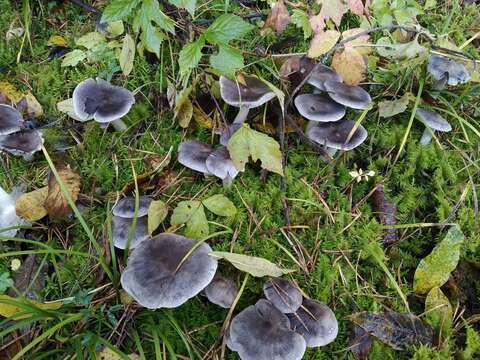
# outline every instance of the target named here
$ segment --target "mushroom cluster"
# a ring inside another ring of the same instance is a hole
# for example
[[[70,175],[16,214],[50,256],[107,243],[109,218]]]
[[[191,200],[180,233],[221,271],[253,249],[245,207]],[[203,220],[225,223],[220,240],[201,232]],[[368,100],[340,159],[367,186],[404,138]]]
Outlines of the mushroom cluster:
[[[361,109],[366,109],[370,106],[371,98],[367,91],[359,86],[352,86],[345,84],[339,75],[331,68],[323,64],[319,64],[308,78],[307,82],[315,88],[313,94],[302,94],[297,96],[294,101],[296,107],[299,113],[305,118],[309,120],[306,130],[307,136],[312,140],[324,146],[326,151],[332,155],[338,150],[351,150],[363,143],[367,137],[367,130],[360,124],[356,125],[354,121],[344,119],[346,112],[346,108]]]
[[[125,197],[116,203],[112,210],[113,215],[112,220],[112,235],[114,246],[120,249],[126,249],[127,247],[131,227],[135,217],[135,209],[136,199],[133,197]],[[137,221],[135,228],[132,233],[130,243],[128,247],[132,249],[136,248],[140,243],[148,238],[148,210],[151,200],[148,196],[140,196],[139,201],[139,207],[136,215]]]

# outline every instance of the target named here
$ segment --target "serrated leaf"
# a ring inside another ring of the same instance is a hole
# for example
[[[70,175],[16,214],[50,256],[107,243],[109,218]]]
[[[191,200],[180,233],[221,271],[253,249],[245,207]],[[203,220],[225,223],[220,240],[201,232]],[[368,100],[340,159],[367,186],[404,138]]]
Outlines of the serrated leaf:
[[[202,56],[202,49],[205,44],[205,38],[201,35],[197,40],[191,43],[185,45],[179,54],[179,58],[178,62],[179,62],[180,73],[182,77],[188,75],[191,70],[197,66]]]
[[[140,0],[111,0],[107,6],[103,11],[102,16],[102,22],[110,22],[123,19],[129,15],[135,8],[140,2]]]
[[[262,168],[276,173],[283,176],[282,156],[278,142],[266,135],[250,128],[248,124],[243,124],[243,126],[233,134],[229,141],[227,146],[232,160],[239,171],[245,171],[245,165],[251,156],[253,161],[260,160]]]
[[[76,40],[76,43],[78,46],[82,46],[88,49],[91,49],[98,46],[99,45],[106,42],[105,36],[102,34],[98,32],[89,32]]]
[[[56,302],[43,304],[35,301],[33,301],[11,297],[7,295],[0,295],[0,316],[8,318],[12,320],[17,320],[26,319],[32,316],[34,313],[26,314],[28,310],[20,306],[21,305],[12,304],[12,302],[23,304],[30,307],[33,306],[39,308],[43,310],[58,310],[64,304],[61,302]],[[25,313],[22,315],[17,315],[20,313]]]
[[[459,226],[455,225],[450,228],[445,237],[432,251],[428,256],[421,260],[414,274],[413,289],[415,293],[425,294],[435,287],[440,287],[447,282],[451,272],[456,268],[460,257],[460,251],[464,240],[464,236]]]
[[[120,66],[124,75],[127,76],[132,72],[135,54],[135,43],[132,37],[128,33],[124,36],[122,48],[119,59]]]
[[[293,271],[288,269],[283,269],[279,267],[273,263],[263,258],[256,257],[233,253],[225,252],[214,251],[210,253],[210,255],[219,259],[223,259],[229,262],[236,268],[242,271],[246,272],[255,277],[263,277],[265,276],[278,277]]]
[[[10,276],[9,272],[3,272],[1,273],[0,274],[0,293],[3,293],[12,286],[14,282],[13,281]]]
[[[196,4],[196,0],[169,0],[169,2],[179,8],[183,8],[186,9],[189,14],[193,17],[195,10]]]
[[[441,334],[444,339],[449,336],[451,329],[453,318],[453,312],[452,307],[449,300],[443,293],[439,287],[434,287],[428,292],[425,302],[425,307],[426,319],[430,324],[436,330],[438,334]]]
[[[164,35],[156,28],[149,22],[142,25],[142,32],[140,37],[145,49],[157,55],[157,57],[160,57],[160,48],[161,44],[164,39]]]
[[[62,192],[59,184],[53,174],[49,177],[48,186],[48,195],[45,201],[44,205],[50,216],[61,218],[70,214],[71,210],[66,198]],[[77,200],[80,190],[80,175],[75,172],[68,166],[62,166],[57,168],[57,171],[71,197],[74,202]]]
[[[240,17],[236,15],[230,14],[223,14],[215,20],[205,32],[204,34],[206,38],[210,43],[215,44],[226,44],[232,40],[241,38],[253,29],[253,25],[246,22]]]
[[[191,101],[189,97],[192,90],[191,86],[185,89],[179,93],[176,97],[174,111],[174,117],[182,128],[187,128],[189,125],[193,115],[193,106]]]
[[[302,29],[304,35],[304,39],[305,39],[309,38],[312,34],[312,27],[309,21],[308,14],[302,10],[298,9],[293,9],[291,18],[291,22],[297,27]]]
[[[87,58],[87,53],[81,50],[77,49],[74,50],[66,54],[63,59],[61,65],[63,67],[72,66],[76,66],[80,62]]]
[[[171,219],[171,225],[176,226],[186,224],[185,235],[190,238],[199,240],[205,237],[209,234],[209,230],[208,221],[205,214],[203,204],[199,201],[181,201],[174,210]]]
[[[410,100],[410,94],[406,93],[401,98],[393,100],[383,100],[378,103],[379,112],[379,116],[384,118],[388,118],[404,112],[407,108]]]
[[[332,62],[332,68],[339,74],[346,84],[351,85],[357,85],[366,78],[367,66],[362,55],[359,52],[352,48],[344,48],[344,50],[336,51],[333,57]]]
[[[235,77],[235,72],[240,69],[244,66],[244,59],[242,54],[240,50],[234,48],[227,45],[220,45],[218,53],[210,56],[210,62],[211,66],[215,69],[221,74],[231,78]]]
[[[148,235],[152,235],[153,233],[165,219],[168,213],[168,209],[166,204],[160,200],[153,200],[150,204],[148,211]]]
[[[202,201],[203,205],[209,210],[215,214],[221,216],[231,217],[236,214],[237,210],[234,204],[228,198],[221,194],[216,194]]]
[[[174,21],[165,14],[163,12],[160,7],[158,0],[144,0],[142,4],[141,10],[143,14],[142,17],[154,22],[162,29],[175,35],[175,25]]]
[[[329,30],[317,33],[311,41],[307,56],[311,58],[315,58],[320,56],[326,53],[334,47],[340,37],[340,33],[335,30]]]
[[[23,194],[17,198],[16,203],[16,211],[17,215],[22,217],[27,220],[34,222],[39,220],[46,216],[48,213],[44,205],[46,199],[48,195],[48,187],[44,187],[28,193]]]

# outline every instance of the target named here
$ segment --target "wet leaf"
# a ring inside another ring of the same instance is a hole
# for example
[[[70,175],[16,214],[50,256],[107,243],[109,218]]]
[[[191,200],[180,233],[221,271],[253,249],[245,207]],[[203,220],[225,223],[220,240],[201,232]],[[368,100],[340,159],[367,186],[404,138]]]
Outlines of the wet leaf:
[[[351,337],[349,345],[350,350],[354,356],[356,360],[367,360],[372,347],[372,338],[364,329],[357,325],[353,324],[351,332]]]
[[[439,287],[434,287],[428,293],[425,301],[425,305],[426,319],[430,325],[434,328],[439,335],[444,339],[448,337],[450,333],[453,319],[453,312],[452,307],[449,300],[443,293]]]
[[[274,31],[277,36],[281,34],[289,24],[291,19],[288,11],[285,5],[284,0],[278,0],[272,8],[269,13],[263,27],[261,31],[261,35],[264,36],[267,34],[267,30],[270,29]]]
[[[73,67],[77,65],[82,61],[87,58],[88,54],[82,50],[76,49],[65,55],[62,61],[61,66],[64,67],[72,66]]]
[[[414,274],[413,289],[415,293],[425,294],[435,287],[440,287],[447,282],[451,272],[456,268],[460,257],[460,251],[464,240],[464,236],[459,225],[451,226],[445,237],[432,251],[428,256],[421,260]]]
[[[148,235],[152,235],[153,233],[165,219],[168,213],[168,209],[166,204],[160,200],[153,200],[150,204],[148,211]]]
[[[384,184],[378,184],[372,196],[373,202],[373,207],[375,212],[376,212],[381,224],[386,225],[397,225],[396,213],[397,215],[397,205],[389,200],[385,197],[384,188]],[[384,244],[392,244],[398,242],[398,230],[393,228],[391,229],[385,229],[384,234],[383,240]]]
[[[177,207],[174,210],[171,219],[171,225],[176,226],[185,224],[186,228],[184,233],[187,237],[198,240],[206,237],[209,233],[208,221],[204,211],[204,207],[200,201],[183,201],[178,203]]]
[[[202,201],[202,202],[205,207],[216,215],[230,217],[235,215],[237,211],[235,206],[232,201],[231,201],[225,196],[221,194],[217,194],[210,197]]]
[[[229,262],[235,267],[240,270],[246,272],[255,277],[263,277],[265,276],[278,277],[291,272],[294,270],[282,269],[273,263],[267,260],[262,258],[227,252],[213,251],[210,255],[219,259],[223,259]]]
[[[17,320],[26,319],[32,316],[31,312],[27,314],[25,313],[30,311],[20,305],[24,305],[30,307],[34,306],[43,310],[58,310],[63,304],[62,302],[40,303],[36,301],[32,301],[24,299],[16,298],[6,295],[0,295],[0,316],[8,318],[12,320]],[[23,312],[24,314],[18,315]]]
[[[71,212],[71,209],[66,199],[61,190],[60,186],[55,177],[51,173],[48,183],[48,195],[45,201],[45,206],[50,216],[60,218],[68,216]],[[75,172],[68,166],[62,166],[57,168],[58,173],[71,197],[74,202],[77,200],[80,190],[80,175]]]
[[[120,66],[124,75],[128,76],[132,70],[135,56],[135,42],[129,34],[127,34],[124,36],[122,48],[119,59]]]
[[[189,97],[192,90],[191,86],[182,91],[177,95],[176,100],[174,111],[174,117],[178,122],[181,127],[186,128],[188,127],[192,118],[193,114],[193,106]]]
[[[326,31],[318,32],[311,41],[307,56],[311,58],[315,58],[320,56],[326,53],[334,47],[340,37],[340,33],[335,30],[328,30]]]
[[[332,67],[342,78],[346,84],[351,85],[357,85],[366,78],[367,66],[363,57],[359,52],[352,48],[345,48],[344,50],[338,51],[334,54],[332,61]]]
[[[16,201],[16,209],[17,215],[22,217],[27,220],[34,222],[39,220],[48,215],[48,213],[44,205],[46,199],[48,195],[48,187],[44,187],[39,189],[38,189],[31,192],[22,194]]]
[[[384,118],[388,118],[404,112],[407,108],[410,100],[411,95],[409,93],[405,93],[401,98],[393,100],[383,100],[378,103],[379,111],[379,116]]]
[[[422,344],[430,346],[433,342],[433,330],[429,325],[424,323],[420,318],[408,313],[384,312],[378,313],[365,311],[353,314],[347,318],[364,329],[368,333],[388,345],[397,350],[405,350],[413,346]]]

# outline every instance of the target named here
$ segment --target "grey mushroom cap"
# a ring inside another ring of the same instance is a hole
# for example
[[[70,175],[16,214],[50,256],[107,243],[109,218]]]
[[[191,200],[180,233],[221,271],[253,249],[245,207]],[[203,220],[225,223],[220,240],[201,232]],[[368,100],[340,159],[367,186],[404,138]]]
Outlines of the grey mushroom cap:
[[[367,91],[365,91],[362,87],[358,86],[353,86],[345,84],[341,82],[329,81],[325,81],[324,84],[326,90],[331,98],[338,103],[351,108],[356,109],[367,109],[371,101],[371,98]]]
[[[149,240],[141,242],[139,246],[134,249],[128,259],[127,266],[121,276],[121,282],[123,289],[141,305],[149,309],[168,308],[174,308],[181,305],[204,289],[212,280],[217,269],[218,261],[210,255],[212,250],[208,244],[204,243],[198,245],[197,241],[181,236],[169,233],[162,233]],[[197,246],[195,250],[189,254],[194,246]],[[187,254],[186,260],[181,264]]]
[[[112,216],[112,236],[113,242],[115,247],[121,249],[126,249],[128,241],[129,233],[133,222],[133,218],[127,218],[116,216]],[[137,218],[136,226],[133,232],[131,240],[129,245],[129,249],[133,249],[137,247],[142,242],[148,239],[148,216]]]
[[[427,68],[428,71],[433,78],[438,81],[445,81],[449,85],[453,86],[465,83],[469,81],[471,77],[469,73],[464,65],[460,63],[443,56],[435,55],[431,55],[429,58]]]
[[[221,307],[226,308],[230,308],[232,305],[237,295],[238,291],[237,287],[234,281],[220,276],[215,276],[211,283],[205,288],[205,293],[209,301]]]
[[[257,303],[246,308],[236,316],[233,319],[230,326],[230,336],[227,345],[231,350],[236,351],[242,360],[296,360],[302,358],[306,349],[306,341],[301,335],[291,330],[289,318],[279,310],[270,302],[264,299],[260,299]]]
[[[332,123],[321,123],[309,122],[307,127],[306,134],[310,139],[322,145],[339,150],[352,150],[364,142],[368,135],[366,129],[361,125],[354,131],[347,144],[346,142],[349,136],[356,124],[354,121],[346,120],[342,120]]]
[[[305,339],[308,347],[317,347],[324,346],[332,342],[338,336],[338,323],[334,313],[327,305],[314,300],[304,299],[303,303],[299,310],[295,313],[287,315],[290,320],[292,329],[303,336]]]
[[[264,284],[263,290],[266,298],[278,309],[283,313],[293,313],[297,311],[302,304],[303,296],[294,283],[286,279],[282,278],[272,278]]]
[[[210,153],[206,160],[206,167],[208,172],[213,175],[221,179],[226,183],[230,183],[237,175],[239,171],[238,171],[230,157],[228,150],[225,146],[221,146]]]
[[[256,77],[248,76],[244,76],[242,80],[244,80],[245,85],[239,81],[233,81],[221,75],[219,83],[220,83],[220,91],[222,99],[229,105],[237,107],[244,107],[249,109],[257,107],[264,104],[275,97],[274,92],[264,83]]]
[[[343,81],[339,74],[334,70],[330,67],[322,64],[316,64],[316,71],[312,71],[307,81],[308,83],[312,85],[316,88],[322,91],[326,91],[325,84],[324,86],[325,81],[343,82]]]
[[[124,218],[134,218],[135,214],[135,209],[136,197],[125,197],[120,200],[116,203],[112,209],[113,215]],[[137,216],[139,218],[147,215],[150,204],[152,200],[147,196],[139,196],[139,206]]]
[[[29,129],[24,130],[13,133],[6,135],[0,136],[0,149],[8,152],[14,155],[29,156],[36,152],[41,150],[44,141],[42,135],[40,131]]]
[[[236,131],[242,127],[242,123],[233,123],[229,125],[220,129],[220,137],[219,141],[221,145],[226,146],[228,145],[229,140],[233,135]]]
[[[338,103],[327,97],[320,94],[303,94],[296,97],[294,102],[297,109],[302,116],[311,121],[326,122],[332,122],[337,121],[343,118],[346,112],[346,108]]]
[[[452,130],[451,124],[440,115],[432,111],[421,108],[417,108],[415,116],[427,126],[433,130],[443,132],[448,132]]]
[[[182,142],[179,146],[178,151],[178,159],[179,163],[190,169],[206,174],[210,174],[206,166],[206,160],[213,150],[211,146],[205,143],[199,141],[191,140]]]
[[[3,104],[0,104],[0,135],[7,135],[18,131],[21,129],[20,125],[23,119],[21,113],[11,106]]]
[[[128,90],[122,87],[113,85],[103,79],[97,78],[96,80],[89,78],[78,84],[74,90],[72,98],[75,114],[83,121],[94,119],[96,121],[100,123],[108,123],[119,119],[124,116],[129,112],[131,107],[135,102],[133,94]]]

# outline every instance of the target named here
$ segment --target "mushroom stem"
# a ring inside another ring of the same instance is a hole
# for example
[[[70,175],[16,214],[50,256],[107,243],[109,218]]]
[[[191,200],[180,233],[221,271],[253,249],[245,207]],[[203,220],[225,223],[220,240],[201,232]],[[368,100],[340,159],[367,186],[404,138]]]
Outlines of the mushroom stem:
[[[244,106],[240,106],[239,112],[235,118],[233,123],[236,124],[243,124],[245,121],[247,117],[249,112],[249,108]]]
[[[336,154],[337,150],[337,149],[330,147],[325,146],[325,148],[324,146],[326,152],[331,156],[333,157]]]
[[[444,89],[447,83],[448,77],[446,76],[438,80],[433,80],[432,88],[435,90],[440,90]]]
[[[113,127],[116,131],[122,131],[127,129],[127,125],[120,119],[118,119],[111,122],[111,123]]]
[[[429,127],[426,127],[424,131],[420,140],[420,142],[422,145],[426,145],[430,143],[432,138],[433,132]]]

